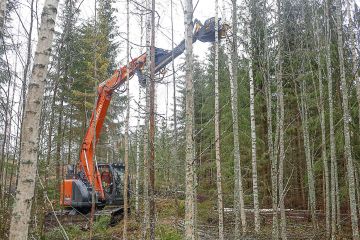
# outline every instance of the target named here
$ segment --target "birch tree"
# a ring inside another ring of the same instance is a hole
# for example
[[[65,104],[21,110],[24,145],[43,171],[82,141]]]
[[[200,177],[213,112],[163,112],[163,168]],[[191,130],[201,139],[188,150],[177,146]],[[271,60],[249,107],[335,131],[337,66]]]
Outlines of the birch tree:
[[[341,0],[336,0],[336,20],[337,38],[339,61],[340,75],[340,79],[342,98],[343,117],[344,139],[344,152],[346,160],[346,164],[348,185],[348,191],[350,204],[350,208],[352,227],[353,239],[360,239],[358,225],[357,205],[356,198],[355,188],[354,169],[351,148],[351,144],[349,123],[351,119],[351,116],[349,110],[348,89],[346,81],[344,61],[343,45],[342,22],[342,9]]]
[[[215,149],[216,167],[217,189],[217,199],[218,221],[218,239],[223,240],[224,238],[224,223],[223,208],[222,185],[221,167],[220,144],[220,124],[219,120],[220,116],[219,111],[219,69],[219,44],[218,31],[219,27],[218,22],[218,0],[215,0],[215,63],[214,67],[215,87],[214,91],[215,99],[215,118],[214,116],[215,124]]]
[[[124,139],[125,143],[124,145],[125,149],[124,160],[125,169],[124,176],[124,187],[123,191],[124,201],[124,211],[123,232],[123,239],[126,240],[128,236],[127,235],[128,213],[128,188],[129,166],[129,129],[130,107],[130,100],[129,77],[129,73],[128,69],[130,68],[129,64],[130,58],[130,40],[129,36],[130,24],[130,13],[129,9],[130,1],[128,0],[126,2],[126,17],[127,15],[126,30],[127,37],[126,46],[126,59],[127,63],[126,84],[126,93],[127,97],[125,127],[125,135]]]
[[[301,116],[304,141],[303,139],[304,144],[305,158],[306,162],[308,181],[308,186],[309,200],[311,219],[312,222],[314,227],[316,227],[316,208],[315,189],[314,176],[312,159],[311,158],[310,140],[309,133],[309,128],[308,123],[309,125],[308,116],[308,110],[306,98],[306,82],[305,84],[303,80],[300,84],[301,85],[300,90],[300,101],[299,105]]]
[[[150,107],[149,124],[149,146],[150,150],[149,163],[149,205],[150,235],[150,239],[155,240],[155,200],[154,196],[155,186],[155,171],[154,167],[155,157],[155,98],[156,94],[155,89],[155,0],[151,0],[151,31],[150,54],[150,70],[149,103]]]
[[[141,101],[141,92],[142,94],[141,88],[139,88],[138,95],[139,95],[138,100],[139,107],[138,108],[137,122],[136,131],[136,157],[135,162],[136,168],[135,187],[135,211],[138,218],[139,216],[139,208],[140,188],[140,147],[141,135],[140,137],[141,131],[140,127],[141,109],[140,103]]]
[[[279,198],[280,216],[281,238],[284,240],[287,240],[286,223],[285,206],[284,201],[285,195],[284,182],[284,163],[285,159],[284,132],[284,99],[283,95],[282,64],[282,53],[283,49],[282,42],[283,41],[282,36],[282,0],[277,0],[277,22],[278,34],[277,38],[278,42],[277,57],[276,77],[277,81],[277,113],[276,122],[277,120],[278,138],[279,157],[278,166],[278,188]]]
[[[41,16],[41,21],[37,46],[35,54],[34,64],[32,72],[27,96],[22,129],[23,133],[21,139],[22,148],[20,155],[20,163],[18,184],[16,190],[16,196],[11,221],[9,239],[27,239],[32,201],[34,195],[37,164],[38,152],[38,139],[40,116],[43,98],[45,83],[45,79],[47,75],[52,39],[53,41],[55,23],[57,14],[58,0],[46,0],[44,4],[43,12]]]
[[[359,57],[358,56],[358,50],[356,44],[356,33],[355,28],[356,30],[356,25],[354,21],[354,17],[352,13],[352,7],[354,7],[354,1],[352,0],[346,0],[346,14],[349,22],[348,24],[349,34],[350,40],[349,38],[349,43],[351,52],[352,68],[352,76],[356,85],[356,91],[358,104],[359,108],[358,112],[359,120],[359,128],[360,126],[360,80],[358,70]]]
[[[271,183],[272,205],[273,216],[272,219],[272,239],[279,239],[278,218],[278,190],[277,159],[274,155],[273,127],[272,114],[272,95],[270,73],[270,68],[269,35],[268,24],[266,20],[264,27],[264,56],[265,68],[263,71],[263,77],[265,86],[266,108],[267,112],[266,116],[267,126],[267,134],[268,152],[269,158],[271,165]],[[266,0],[264,6],[267,11],[268,3]]]
[[[333,85],[331,55],[331,51],[330,47],[331,43],[331,35],[329,9],[329,1],[325,0],[325,11],[326,33],[326,65],[327,71],[328,91],[329,113],[329,128],[330,150],[330,174],[331,202],[331,235],[332,239],[335,239],[337,230],[336,227],[336,206],[337,198],[336,189],[337,191],[336,183],[337,175],[336,166],[337,162],[336,157],[336,147],[334,125],[334,114],[333,91]]]
[[[234,161],[234,176],[235,180],[234,189],[234,201],[235,223],[235,239],[240,239],[240,221],[241,223],[243,233],[246,231],[246,217],[244,207],[244,196],[242,182],[240,154],[239,131],[238,108],[238,81],[237,83],[238,67],[237,69],[238,62],[237,47],[238,49],[237,37],[238,27],[237,4],[237,0],[232,0],[232,26],[233,36],[230,49],[231,55],[228,63],[229,69],[230,91],[231,102],[232,116],[233,139],[234,151],[233,149]]]
[[[251,144],[251,152],[252,172],[253,194],[254,218],[255,231],[257,234],[260,230],[260,226],[259,203],[258,197],[257,168],[256,145],[257,138],[256,140],[256,134],[255,111],[255,92],[254,88],[253,65],[252,45],[251,30],[252,15],[251,10],[251,1],[248,5],[248,16],[249,16],[247,29],[248,31],[248,43],[249,65],[249,70],[248,75],[249,73],[250,97],[250,110]]]
[[[314,35],[316,50],[317,56],[316,54],[316,59],[318,67],[318,76],[317,74],[319,90],[318,109],[320,117],[321,139],[321,156],[323,163],[323,167],[325,186],[325,223],[327,236],[329,239],[330,235],[330,191],[329,166],[328,162],[326,142],[326,137],[325,114],[324,105],[323,80],[322,65],[321,61],[322,57],[322,49],[323,47],[320,38],[321,30],[319,22],[318,15],[316,7],[316,1],[313,1],[313,9],[312,9],[315,20],[314,27]]]
[[[185,125],[186,156],[185,165],[185,237],[186,240],[194,240],[196,235],[195,230],[195,218],[194,207],[195,203],[194,186],[194,137],[193,130],[194,108],[194,100],[193,77],[193,49],[192,38],[193,24],[192,20],[193,14],[193,5],[192,0],[186,0],[184,4],[184,14],[185,36],[185,83],[186,94]]]
[[[145,102],[145,109],[144,132],[144,140],[143,151],[144,165],[143,169],[144,175],[144,179],[143,183],[144,187],[143,191],[144,197],[144,222],[142,238],[145,239],[149,231],[150,223],[150,216],[149,209],[150,211],[149,200],[149,157],[148,150],[149,138],[148,134],[149,120],[148,122],[149,116],[149,79],[150,61],[146,61],[146,64],[144,70],[145,75],[146,79]],[[146,24],[145,22],[146,30],[146,55],[150,57],[150,49],[151,27],[151,23],[149,13],[146,17]],[[150,9],[150,0],[146,0],[146,9]]]
[[[6,14],[7,4],[7,0],[1,0],[0,3],[0,39],[2,43],[3,41],[4,30]]]

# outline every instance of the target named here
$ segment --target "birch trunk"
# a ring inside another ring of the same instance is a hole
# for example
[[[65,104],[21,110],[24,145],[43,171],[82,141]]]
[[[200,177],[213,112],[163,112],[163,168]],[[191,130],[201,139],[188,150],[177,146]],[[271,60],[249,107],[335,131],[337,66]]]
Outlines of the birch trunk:
[[[340,78],[342,98],[343,116],[344,138],[344,151],[345,157],[347,161],[346,167],[347,171],[348,189],[350,204],[351,217],[352,227],[353,239],[360,239],[358,225],[357,207],[355,191],[354,169],[351,148],[351,144],[349,124],[350,118],[351,118],[349,110],[348,95],[348,89],[346,81],[344,62],[343,44],[341,10],[342,12],[341,0],[336,0],[336,17],[337,39],[339,60],[340,70]]]
[[[325,10],[326,34],[326,65],[327,71],[328,91],[329,113],[329,125],[330,147],[330,173],[331,209],[331,238],[336,239],[337,226],[336,225],[336,214],[337,216],[336,207],[337,198],[336,189],[337,191],[336,184],[337,175],[336,166],[337,162],[336,157],[336,144],[335,140],[334,119],[333,94],[333,90],[332,81],[333,83],[332,75],[331,52],[330,45],[331,47],[331,37],[329,4],[328,0],[325,0]]]
[[[241,235],[240,230],[240,222],[241,220],[242,231],[245,232],[246,230],[246,217],[244,207],[244,202],[242,182],[241,166],[240,155],[239,132],[238,107],[238,96],[237,67],[237,50],[238,46],[237,39],[237,30],[238,32],[237,23],[237,0],[232,0],[232,26],[233,36],[231,44],[231,55],[229,58],[228,66],[229,66],[230,85],[231,103],[233,127],[233,140],[234,148],[233,152],[234,156],[234,176],[235,180],[234,193],[234,200],[235,222],[235,239],[240,239]]]
[[[179,168],[180,166],[177,149],[178,141],[177,117],[177,113],[176,84],[176,74],[175,70],[174,53],[174,31],[173,10],[173,0],[171,0],[171,34],[172,61],[171,63],[172,71],[173,97],[173,150],[172,157],[173,161],[175,164],[175,168]],[[175,173],[175,182],[176,180],[175,187],[175,200],[177,209],[179,210],[179,206],[177,193],[179,188],[178,185],[180,182],[180,178],[178,173]]]
[[[310,140],[309,136],[308,119],[308,114],[306,98],[306,86],[304,82],[304,81],[301,82],[300,97],[300,108],[302,124],[304,147],[306,163],[308,180],[309,201],[311,217],[312,225],[313,223],[314,228],[316,228],[316,214],[315,216],[316,206],[315,190],[314,177],[313,166],[311,157]]]
[[[248,29],[248,43],[249,65],[249,71],[250,99],[250,119],[251,135],[252,169],[253,196],[254,215],[254,219],[255,231],[257,234],[260,230],[260,225],[259,202],[258,197],[257,168],[256,145],[256,133],[255,110],[255,99],[254,86],[253,71],[252,50],[251,27],[251,18],[252,20],[251,6],[249,5],[248,13],[249,15],[249,21],[247,29]]]
[[[192,0],[186,0],[184,6],[185,43],[185,62],[186,68],[185,72],[186,102],[185,125],[186,156],[185,169],[185,196],[186,194],[185,203],[185,240],[194,240],[196,235],[195,230],[195,221],[194,206],[195,202],[194,187],[194,141],[193,130],[194,108],[194,101],[193,78],[193,51],[192,36],[193,24],[192,20],[193,14],[193,5]]]
[[[357,49],[356,38],[356,32],[355,30],[357,26],[356,25],[354,21],[354,17],[352,13],[351,7],[355,5],[353,0],[347,0],[346,3],[346,9],[347,15],[349,22],[349,31],[350,39],[349,43],[351,52],[352,66],[352,75],[353,79],[356,84],[356,89],[358,105],[359,126],[360,128],[360,87],[359,66],[359,58]],[[355,164],[355,179],[358,180],[357,176],[356,163]],[[357,195],[358,199],[360,198],[359,193],[357,193]],[[359,191],[358,185],[357,187],[356,185],[357,192]],[[358,212],[360,212],[360,208],[358,208]]]
[[[140,105],[141,99],[141,88],[139,88],[139,93],[138,103],[139,105],[137,118],[136,137],[136,157],[135,161],[136,167],[135,189],[135,211],[138,218],[139,216],[139,197],[140,191],[139,193],[140,181],[140,138],[141,140],[140,133],[140,121],[141,115],[140,113],[141,109]]]
[[[280,213],[281,221],[280,219],[281,235],[282,240],[287,240],[286,222],[285,207],[284,201],[285,195],[284,182],[284,165],[285,157],[284,134],[284,106],[283,91],[282,68],[282,37],[281,33],[282,29],[282,25],[281,0],[277,1],[278,14],[277,12],[278,22],[278,50],[276,74],[277,82],[277,126],[279,134],[278,140],[279,154],[278,177],[278,183],[279,201]]]
[[[126,52],[127,72],[126,79],[127,77],[126,84],[126,92],[127,96],[126,105],[125,131],[124,142],[125,140],[124,147],[125,148],[124,157],[125,172],[124,174],[124,187],[123,191],[124,201],[124,209],[123,232],[123,240],[127,240],[128,210],[129,206],[128,201],[128,190],[129,168],[129,129],[130,107],[130,102],[129,79],[129,74],[128,70],[130,66],[129,67],[130,51],[129,34],[130,24],[129,26],[130,17],[129,6],[130,0],[126,0],[126,12],[127,20],[126,24],[127,28],[126,32],[127,36],[126,47]]]
[[[265,22],[264,37],[264,50],[265,62],[266,66],[263,75],[264,80],[265,84],[266,106],[267,112],[267,135],[268,149],[269,159],[271,163],[271,178],[272,208],[273,212],[272,225],[272,239],[279,239],[278,218],[278,190],[277,171],[278,173],[277,166],[277,159],[274,154],[273,128],[272,119],[272,95],[270,75],[269,43],[269,39],[268,26]],[[265,5],[265,11],[268,5],[266,0]]]
[[[7,0],[0,0],[0,38],[2,43],[3,41],[4,32],[5,22],[6,14],[7,4]]]
[[[149,200],[149,156],[148,152],[149,138],[148,132],[149,123],[148,125],[149,115],[149,79],[150,61],[146,61],[145,70],[146,81],[145,102],[145,109],[144,132],[144,144],[143,148],[144,162],[144,183],[143,181],[144,187],[144,202],[143,200],[144,206],[144,219],[143,234],[142,238],[146,240],[149,232],[150,224],[150,216],[149,209],[150,211]],[[150,17],[148,14],[146,17],[146,52],[147,56],[150,56],[150,42],[151,26]],[[149,9],[150,7],[150,0],[146,0],[146,8]]]
[[[23,133],[21,139],[22,147],[20,155],[21,163],[20,163],[18,184],[16,191],[16,196],[11,221],[9,239],[27,239],[32,201],[34,195],[37,164],[38,152],[38,139],[40,115],[41,110],[46,76],[48,71],[47,66],[48,68],[52,39],[53,41],[55,23],[57,14],[58,0],[45,0],[39,32],[39,36],[35,55],[34,64],[27,96],[22,129]]]
[[[214,69],[215,73],[215,87],[214,91],[215,97],[215,114],[214,119],[215,123],[215,151],[217,180],[217,193],[218,227],[218,240],[224,240],[223,211],[223,207],[222,184],[221,167],[220,144],[220,133],[219,110],[219,74],[218,70],[219,64],[218,62],[219,54],[218,27],[218,0],[215,0],[215,64]]]
[[[142,92],[140,87],[139,86],[138,97],[138,110],[137,108],[138,113],[137,117],[136,138],[136,157],[135,162],[136,168],[135,189],[135,209],[136,215],[138,218],[140,217],[139,212],[139,208],[140,188],[140,144],[141,140],[140,133],[140,129],[141,109],[142,109],[141,102],[142,97],[141,94]],[[140,18],[140,30],[141,28],[140,44],[142,47],[143,43],[143,31],[144,33],[143,15],[141,15]],[[140,54],[144,53],[143,52],[143,47],[140,48]]]
[[[354,21],[354,17],[351,10],[351,7],[355,5],[353,0],[346,0],[346,10],[347,16],[349,23],[348,22],[349,28],[348,26],[349,31],[350,39],[349,43],[351,52],[352,60],[352,72],[353,76],[352,76],[356,84],[356,88],[357,100],[359,108],[358,112],[359,120],[359,128],[360,126],[360,79],[358,71],[359,58],[358,55],[356,43],[356,30],[355,32],[356,26]]]
[[[151,34],[150,57],[150,93],[149,91],[150,97],[150,105],[149,128],[149,146],[150,150],[149,165],[149,203],[150,209],[149,207],[150,227],[150,239],[155,240],[155,201],[154,197],[155,185],[155,171],[154,167],[155,157],[155,96],[156,98],[155,89],[155,0],[151,0]]]
[[[317,55],[318,73],[319,96],[318,107],[320,116],[321,138],[321,148],[322,152],[321,155],[323,163],[324,172],[325,204],[325,216],[326,230],[327,238],[331,237],[330,236],[330,215],[331,217],[330,210],[330,187],[329,170],[326,143],[326,136],[325,115],[324,104],[323,83],[323,79],[321,59],[322,55],[322,45],[320,41],[320,33],[321,29],[319,25],[318,18],[317,9],[313,9],[314,14],[315,18],[314,35]],[[313,5],[316,6],[315,0]]]

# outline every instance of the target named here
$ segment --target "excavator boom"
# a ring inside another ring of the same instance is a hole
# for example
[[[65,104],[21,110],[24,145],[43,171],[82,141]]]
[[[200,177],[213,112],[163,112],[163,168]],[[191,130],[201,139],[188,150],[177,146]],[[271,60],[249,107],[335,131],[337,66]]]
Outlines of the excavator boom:
[[[82,178],[86,180],[90,186],[94,186],[100,200],[105,200],[105,195],[98,167],[93,159],[93,144],[95,144],[99,138],[106,115],[114,90],[123,84],[126,80],[131,78],[135,74],[137,74],[141,83],[144,79],[142,71],[147,59],[146,52],[138,57],[133,59],[128,65],[122,67],[114,72],[114,74],[107,80],[99,84],[97,91],[98,91],[98,96],[95,110],[93,112],[90,120],[90,124],[83,140],[80,153],[80,160],[78,164],[78,172],[83,173]],[[193,42],[199,41],[204,42],[213,42],[215,39],[215,22],[214,18],[210,18],[202,25],[198,20],[194,20]],[[185,39],[171,51],[156,48],[155,53],[155,72],[158,72],[174,59],[183,53],[185,49]],[[66,180],[62,183],[61,196],[61,201],[62,205],[69,205],[71,201],[66,202],[64,199],[69,199],[70,193],[70,180]],[[224,24],[221,24],[219,19],[219,37],[221,38],[225,37],[225,33],[228,29],[228,25]],[[94,134],[96,135],[94,139]]]

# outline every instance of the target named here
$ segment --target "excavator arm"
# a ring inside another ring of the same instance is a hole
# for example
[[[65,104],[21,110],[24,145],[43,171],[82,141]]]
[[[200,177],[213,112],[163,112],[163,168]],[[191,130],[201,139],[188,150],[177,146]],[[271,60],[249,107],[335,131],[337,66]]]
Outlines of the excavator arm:
[[[90,119],[90,123],[82,143],[80,154],[80,160],[78,164],[78,169],[83,172],[86,179],[91,185],[94,182],[95,189],[101,200],[105,200],[105,196],[101,181],[101,177],[98,168],[93,160],[93,144],[97,144],[96,143],[99,138],[109,105],[112,97],[112,93],[128,79],[130,79],[134,74],[138,75],[140,83],[144,83],[144,78],[142,74],[142,70],[147,60],[147,55],[145,53],[140,56],[132,60],[128,65],[116,70],[112,76],[98,86],[98,96],[95,108]],[[194,25],[193,42],[199,41],[204,42],[213,42],[215,39],[215,22],[214,18],[210,18],[202,25],[198,20],[194,20]],[[185,39],[180,44],[175,47],[173,51],[169,51],[157,48],[155,52],[155,72],[158,72],[174,59],[183,53],[185,49]],[[225,33],[229,28],[227,24],[221,24],[219,19],[219,37],[221,38],[225,37]]]

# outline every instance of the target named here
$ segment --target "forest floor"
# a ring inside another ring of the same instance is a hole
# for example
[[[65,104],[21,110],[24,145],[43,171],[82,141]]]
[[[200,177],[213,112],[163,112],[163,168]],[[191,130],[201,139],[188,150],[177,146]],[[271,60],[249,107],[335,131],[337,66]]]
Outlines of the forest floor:
[[[183,239],[184,225],[183,217],[184,213],[184,202],[180,200],[176,203],[174,199],[170,198],[157,198],[156,201],[156,238],[163,240],[179,240]],[[302,214],[288,214],[287,227],[288,239],[294,239],[299,240],[304,239],[326,239],[326,234],[323,219],[319,218],[319,229],[314,231],[311,223],[306,215]],[[209,209],[208,203],[198,203],[198,227],[197,225],[199,239],[204,240],[212,240],[217,239],[217,216],[216,211]],[[92,232],[93,236],[92,240],[99,240],[103,239],[110,240],[122,239],[123,227],[123,223],[121,220],[116,226],[109,226],[110,221],[110,217],[106,216],[96,218]],[[70,240],[84,240],[89,238],[90,233],[87,220],[83,221],[72,221],[71,218],[65,218],[62,223]],[[262,220],[261,232],[259,234],[249,231],[241,238],[245,240],[252,240],[271,239],[271,232],[272,228],[271,221],[271,215],[266,214],[261,216]],[[142,238],[143,221],[144,217],[137,217],[135,213],[131,213],[128,225],[128,239],[132,239],[136,240]],[[234,227],[234,219],[231,211],[226,211],[224,221],[224,230],[225,238],[230,240],[234,239],[233,231]],[[60,239],[64,239],[59,228],[55,222],[50,223],[52,224],[47,224],[47,230],[45,238],[53,240]],[[338,239],[351,239],[351,231],[350,227],[346,225]],[[249,212],[247,216],[248,230],[253,229],[253,215]]]

